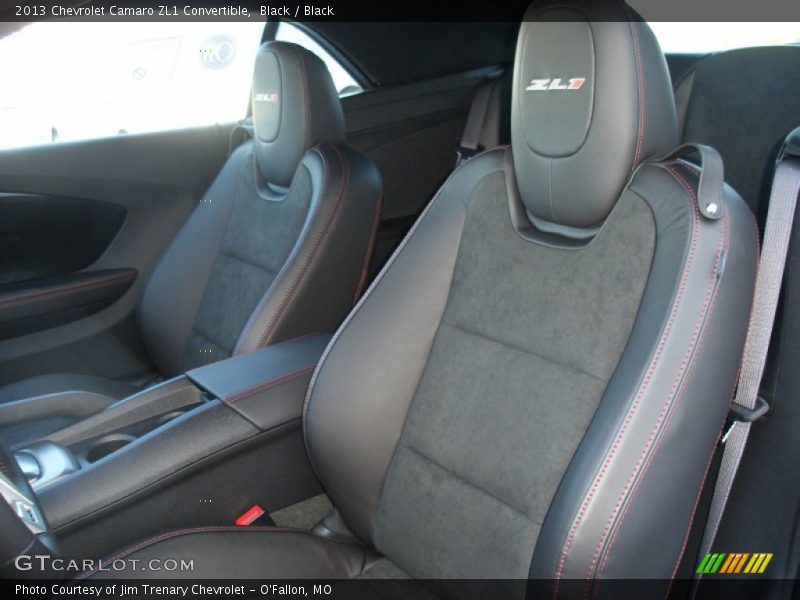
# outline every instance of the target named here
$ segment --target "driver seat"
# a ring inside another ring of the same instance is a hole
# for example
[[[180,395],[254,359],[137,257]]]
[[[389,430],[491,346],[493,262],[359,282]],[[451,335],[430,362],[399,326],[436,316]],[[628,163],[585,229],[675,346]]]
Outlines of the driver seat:
[[[209,527],[170,532],[136,545],[112,558],[192,558],[195,578],[418,578],[439,593],[450,579],[541,580],[551,596],[612,593],[608,580],[644,577],[665,585],[674,576],[736,380],[752,296],[757,251],[754,218],[730,186],[721,191],[721,218],[706,218],[697,206],[701,169],[678,159],[653,159],[671,151],[676,143],[675,110],[665,60],[650,29],[621,4],[543,1],[529,7],[518,40],[512,100],[512,144],[473,157],[452,174],[328,346],[312,380],[305,410],[305,440],[315,471],[354,539],[349,544],[306,532],[272,528]],[[185,577],[187,573],[116,571],[102,577]]]

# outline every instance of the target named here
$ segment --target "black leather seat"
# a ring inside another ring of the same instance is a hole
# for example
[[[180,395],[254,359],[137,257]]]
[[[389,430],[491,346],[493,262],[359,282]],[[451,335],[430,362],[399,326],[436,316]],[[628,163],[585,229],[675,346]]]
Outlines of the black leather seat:
[[[601,580],[640,577],[667,581],[675,572],[736,379],[752,294],[757,252],[752,213],[732,189],[725,186],[721,219],[705,218],[697,208],[698,168],[679,160],[656,160],[676,144],[675,109],[664,59],[649,28],[615,6],[611,20],[598,3],[552,2],[533,4],[520,31],[514,77],[511,148],[492,149],[468,161],[450,177],[329,345],[311,382],[305,417],[306,444],[312,463],[342,519],[359,543],[338,543],[309,533],[264,529],[209,528],[168,533],[124,551],[119,556],[193,559],[196,577],[375,577],[537,579],[548,581],[553,598],[576,585],[582,598],[611,591]],[[147,574],[118,572],[112,576],[141,577]]]
[[[308,333],[334,330],[354,305],[365,282],[367,264],[379,214],[380,177],[370,160],[344,143],[344,118],[336,90],[324,63],[312,53],[294,44],[275,42],[264,44],[256,59],[253,92],[253,139],[235,150],[205,196],[160,261],[145,288],[138,313],[141,336],[152,361],[162,376],[169,377],[208,363]],[[105,397],[109,402],[137,391],[133,386],[96,377],[65,374],[49,374],[0,387],[0,403],[41,395],[79,390]]]

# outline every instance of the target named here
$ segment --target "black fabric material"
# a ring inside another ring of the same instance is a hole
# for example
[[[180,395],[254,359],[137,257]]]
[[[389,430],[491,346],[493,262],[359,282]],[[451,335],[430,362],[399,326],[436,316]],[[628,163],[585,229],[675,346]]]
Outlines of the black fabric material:
[[[800,124],[800,47],[793,46],[738,49],[712,56],[700,62],[675,88],[678,94],[686,84],[691,86],[684,129],[681,136],[685,142],[706,144],[715,147],[723,157],[727,180],[742,196],[763,223],[768,200],[777,153],[786,135]]]
[[[259,172],[267,183],[288,186],[301,159],[307,150],[323,142],[344,142],[344,119],[339,98],[331,77],[321,59],[309,51],[294,44],[273,41],[263,45],[256,58],[252,100],[255,148]]]
[[[330,332],[338,326],[360,296],[366,279],[366,270],[379,218],[381,191],[381,177],[369,158],[346,145],[324,143],[310,150],[303,159],[300,168],[309,171],[312,191],[310,209],[289,257],[251,316],[238,339],[234,354],[240,354],[311,333]]]
[[[298,170],[285,198],[279,202],[265,200],[255,193],[256,185],[254,170],[253,144],[247,144],[246,155],[240,164],[233,193],[215,200],[230,203],[226,227],[185,347],[182,368],[189,369],[230,357],[246,323],[288,258],[306,220],[312,196],[310,176],[305,167]]]
[[[512,147],[520,196],[528,211],[534,216],[545,221],[573,227],[594,228],[600,225],[613,206],[634,169],[647,158],[667,154],[676,144],[675,111],[665,59],[651,30],[644,23],[625,20],[635,18],[622,3],[579,1],[566,3],[537,1],[529,9],[522,25],[516,55],[511,109]]]
[[[467,215],[447,306],[383,486],[376,526],[376,547],[414,576],[425,578],[459,578],[482,577],[525,579],[534,545],[554,492],[592,417],[627,340],[650,268],[655,233],[649,209],[629,197],[616,208],[593,243],[579,250],[563,250],[532,243],[516,235],[508,215],[507,180],[503,172],[488,175],[476,186],[467,206]],[[448,547],[461,548],[457,553],[447,552]]]

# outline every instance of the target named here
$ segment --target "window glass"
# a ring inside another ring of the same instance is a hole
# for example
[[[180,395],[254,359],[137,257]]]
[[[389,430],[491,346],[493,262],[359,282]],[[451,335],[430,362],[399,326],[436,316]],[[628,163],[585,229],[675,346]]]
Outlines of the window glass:
[[[280,22],[274,39],[297,44],[311,51],[323,60],[332,76],[335,86],[340,96],[346,96],[362,92],[363,90],[347,70],[328,52],[306,33],[292,23]]]
[[[771,22],[651,22],[650,25],[655,33],[664,52],[671,53],[707,53],[743,47],[800,43],[800,23]]]
[[[158,22],[61,23],[44,22],[32,24],[0,40],[0,148],[5,148],[116,135],[120,133],[141,133],[236,121],[245,117],[251,88],[253,63],[263,34],[264,22],[186,23]]]

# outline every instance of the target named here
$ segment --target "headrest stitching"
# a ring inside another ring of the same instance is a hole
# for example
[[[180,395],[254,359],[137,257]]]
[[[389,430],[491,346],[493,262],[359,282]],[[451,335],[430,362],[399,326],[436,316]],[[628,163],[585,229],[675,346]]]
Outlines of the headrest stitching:
[[[310,145],[310,139],[311,121],[308,77],[307,75],[304,57],[298,47],[294,47],[295,55],[299,62],[302,75],[303,94],[305,113],[305,128],[304,145],[307,149]]]
[[[632,170],[638,165],[641,155],[644,134],[646,114],[645,107],[645,94],[643,82],[643,74],[640,45],[637,29],[633,21],[629,21],[629,26],[631,30],[635,59],[637,70],[637,80],[639,111],[639,118],[637,140]]]
[[[553,196],[552,187],[553,178],[552,173],[553,157],[549,157],[548,164],[548,175],[549,195],[551,214],[552,220],[556,221],[555,209],[554,204]]]

